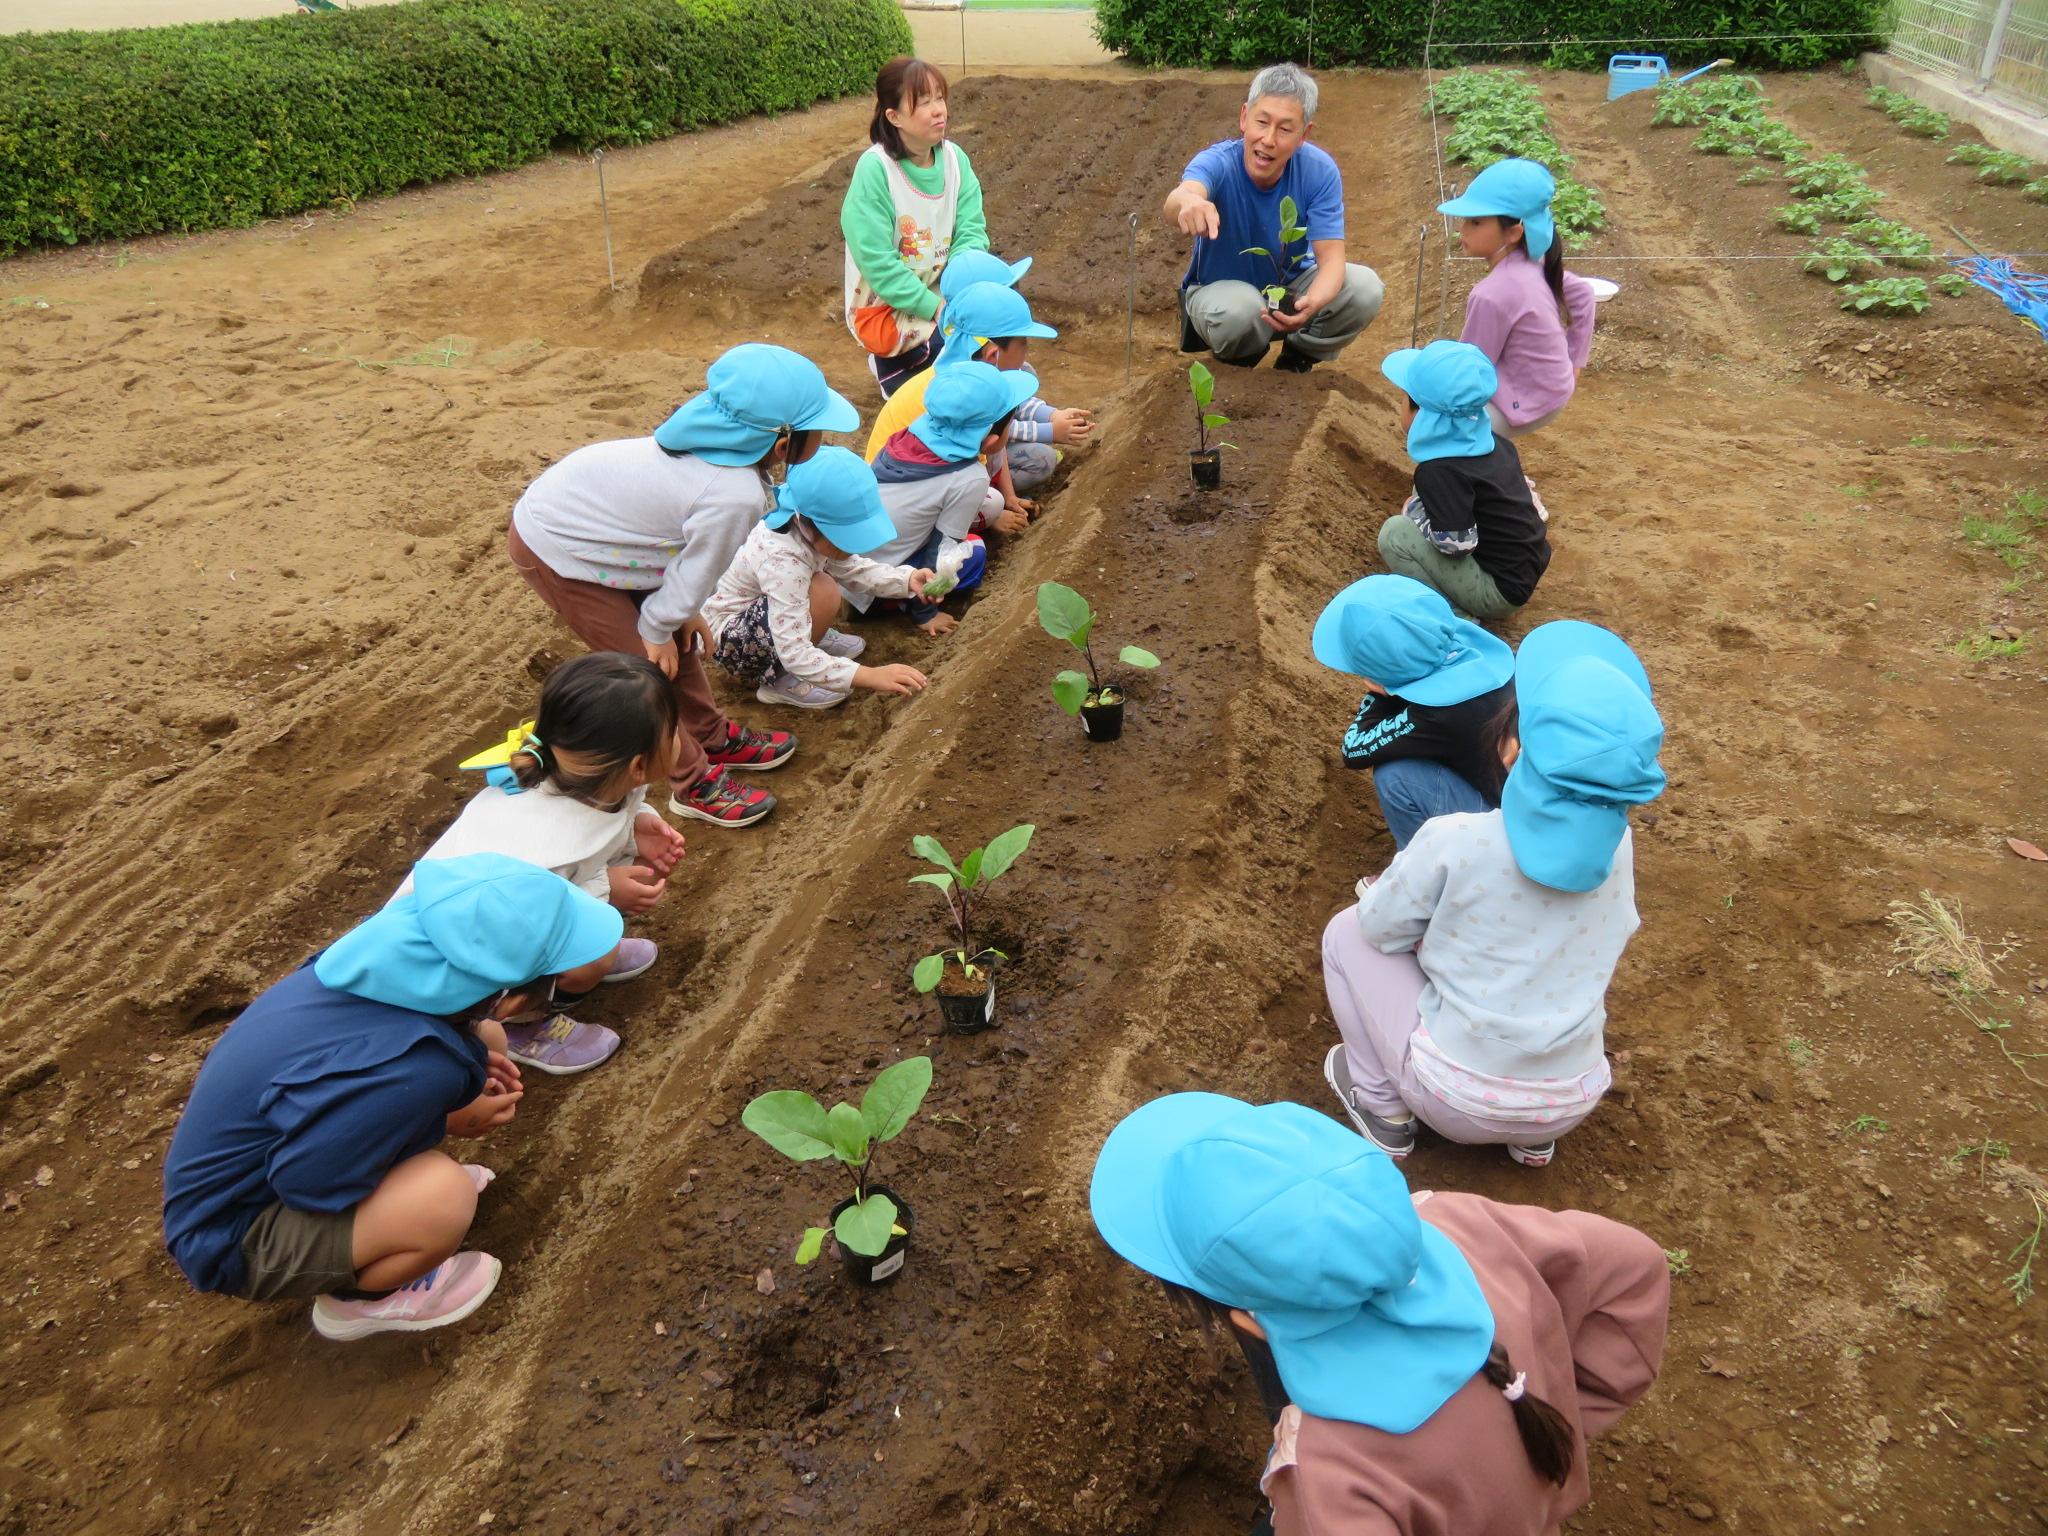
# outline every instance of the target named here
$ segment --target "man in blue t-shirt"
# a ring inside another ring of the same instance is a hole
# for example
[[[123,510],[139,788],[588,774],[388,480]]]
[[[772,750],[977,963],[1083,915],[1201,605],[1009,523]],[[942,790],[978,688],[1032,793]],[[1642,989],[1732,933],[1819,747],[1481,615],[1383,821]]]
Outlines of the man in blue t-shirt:
[[[1372,268],[1345,262],[1345,213],[1341,175],[1332,157],[1310,141],[1319,90],[1309,73],[1291,64],[1275,64],[1255,74],[1239,118],[1240,137],[1218,142],[1194,156],[1164,206],[1169,224],[1195,239],[1194,255],[1182,283],[1182,304],[1189,326],[1220,362],[1254,367],[1279,339],[1278,369],[1301,372],[1332,358],[1376,318],[1384,286]],[[1282,199],[1292,200],[1300,237],[1283,243]],[[1285,289],[1276,303],[1266,290]]]

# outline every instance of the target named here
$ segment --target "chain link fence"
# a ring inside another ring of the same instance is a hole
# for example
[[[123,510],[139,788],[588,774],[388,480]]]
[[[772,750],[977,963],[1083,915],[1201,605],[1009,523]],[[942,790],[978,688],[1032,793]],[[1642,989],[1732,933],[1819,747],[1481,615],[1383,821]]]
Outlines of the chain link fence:
[[[1983,92],[2031,112],[2048,114],[2048,0],[1897,0],[1890,53],[1955,81],[1967,90]]]

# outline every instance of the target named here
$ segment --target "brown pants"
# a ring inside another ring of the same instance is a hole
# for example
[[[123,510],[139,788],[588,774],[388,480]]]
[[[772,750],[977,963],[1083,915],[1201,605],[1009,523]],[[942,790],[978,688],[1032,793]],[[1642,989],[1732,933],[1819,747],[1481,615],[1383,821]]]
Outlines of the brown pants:
[[[638,607],[649,593],[620,590],[562,577],[531,552],[514,528],[508,525],[507,549],[514,569],[590,649],[645,656],[645,647],[637,629]],[[673,793],[683,795],[709,771],[706,749],[725,745],[730,722],[714,701],[701,658],[693,652],[680,652],[676,676],[671,681],[679,722],[679,754],[670,778]]]

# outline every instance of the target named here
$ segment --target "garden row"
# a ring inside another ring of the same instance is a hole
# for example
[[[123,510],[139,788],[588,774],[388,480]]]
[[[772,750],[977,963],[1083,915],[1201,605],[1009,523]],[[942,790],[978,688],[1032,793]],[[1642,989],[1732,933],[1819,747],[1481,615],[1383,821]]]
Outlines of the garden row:
[[[520,166],[564,145],[582,148],[644,140],[868,89],[885,60],[912,47],[906,20],[892,0],[551,0],[546,6],[509,6],[497,0],[415,0],[328,14],[104,32],[26,34],[0,48],[0,255],[27,246],[241,225],[433,181]]]
[[[2021,187],[2025,196],[2048,203],[2048,174],[2023,155],[1986,144],[1969,144],[1958,147],[1948,158],[1949,163],[1975,167],[1978,180],[1996,185]],[[1946,114],[1881,85],[1871,87],[1867,98],[1870,105],[1883,111],[1907,133],[1936,140],[1945,139],[1953,126]]]
[[[1572,176],[1573,161],[1552,132],[1539,90],[1528,84],[1519,69],[1459,70],[1433,83],[1424,106],[1428,114],[1451,119],[1454,125],[1441,142],[1443,156],[1479,171],[1503,159],[1520,158],[1539,162],[1552,172],[1557,188],[1551,204],[1554,220],[1569,249],[1605,226],[1606,209],[1595,194]]]

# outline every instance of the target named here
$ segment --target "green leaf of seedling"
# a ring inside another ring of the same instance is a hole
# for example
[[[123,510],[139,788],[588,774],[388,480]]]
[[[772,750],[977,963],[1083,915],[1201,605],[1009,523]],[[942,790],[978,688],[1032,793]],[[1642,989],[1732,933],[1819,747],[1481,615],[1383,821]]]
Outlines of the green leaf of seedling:
[[[1125,664],[1144,669],[1155,669],[1160,666],[1160,659],[1154,654],[1137,646],[1127,645],[1119,652],[1119,660]]]
[[[807,1265],[815,1261],[820,1255],[827,1232],[824,1227],[811,1227],[806,1230],[795,1252],[794,1261],[799,1266]]]
[[[1093,626],[1099,616],[1091,611],[1086,620],[1074,633],[1070,638],[1070,642],[1078,649],[1085,650],[1092,632]]]
[[[1283,245],[1303,238],[1306,231],[1298,225],[1299,212],[1298,206],[1292,198],[1283,196],[1279,205],[1280,237]]]
[[[842,1102],[833,1106],[827,1117],[827,1128],[835,1155],[851,1166],[858,1167],[866,1162],[870,1143],[861,1112],[852,1105]]]
[[[1076,634],[1084,634],[1094,616],[1086,600],[1074,589],[1055,582],[1044,582],[1037,590],[1037,610],[1041,626],[1049,635],[1079,645],[1084,642],[1075,639]]]
[[[918,1056],[897,1063],[881,1071],[862,1097],[858,1112],[873,1143],[880,1143],[892,1139],[901,1132],[921,1104],[932,1082],[933,1068],[930,1057]]]
[[[1198,409],[1206,410],[1213,398],[1214,378],[1210,370],[1200,362],[1190,363],[1188,371],[1193,397]]]
[[[797,1161],[815,1160],[836,1155],[825,1108],[809,1094],[794,1090],[771,1091],[756,1097],[742,1110],[742,1124],[779,1151]]]
[[[985,857],[985,849],[976,848],[963,860],[961,870],[963,886],[971,889],[975,884],[981,872]]]
[[[1035,831],[1035,824],[1020,824],[992,839],[988,844],[982,872],[984,883],[992,882],[1005,873],[1025,850]]]
[[[925,873],[910,877],[909,883],[926,883],[946,893],[954,885],[954,876],[946,873]]]
[[[959,874],[958,868],[942,845],[934,838],[927,835],[918,835],[913,838],[913,849],[920,856],[944,869],[957,878]]]
[[[1241,451],[1237,445],[1226,442],[1219,442],[1211,445],[1218,450],[1227,449],[1233,451]]]
[[[1270,260],[1272,253],[1268,248],[1256,246],[1241,249],[1239,254],[1256,254],[1268,256]]]
[[[842,1248],[865,1257],[878,1257],[887,1246],[894,1227],[897,1208],[886,1195],[872,1194],[838,1214],[834,1227],[834,1234]]]
[[[916,990],[922,994],[929,994],[936,988],[943,974],[945,956],[941,953],[926,956],[916,962],[913,973],[913,979]]]
[[[1060,708],[1071,716],[1076,715],[1082,706],[1088,687],[1088,678],[1078,671],[1066,670],[1058,674],[1052,683],[1052,694]]]
[[[1212,430],[1230,422],[1231,418],[1225,415],[1214,413],[1205,413],[1202,418],[1202,423],[1205,430]]]

